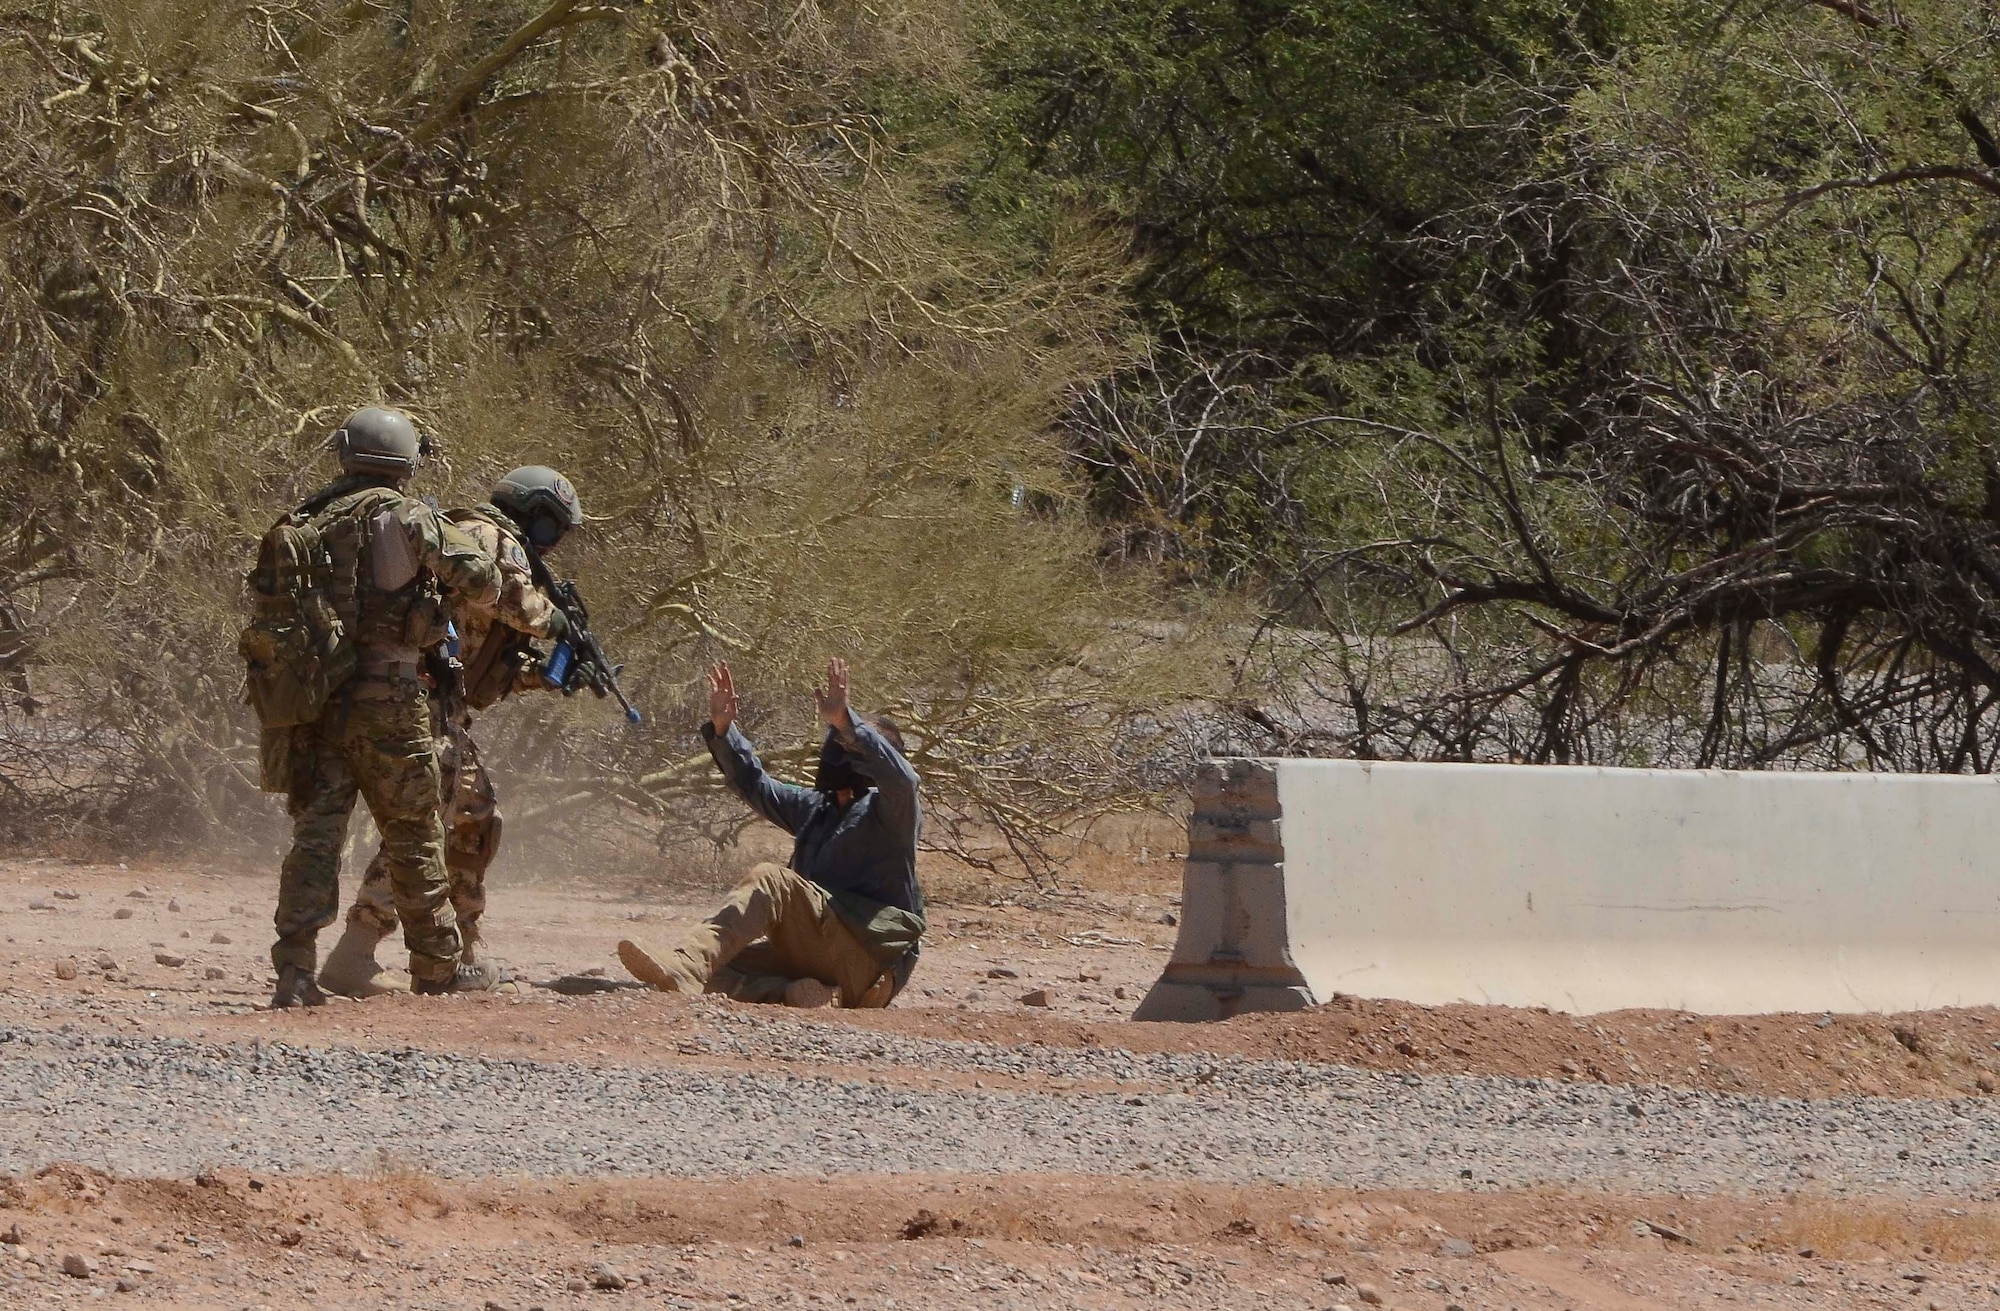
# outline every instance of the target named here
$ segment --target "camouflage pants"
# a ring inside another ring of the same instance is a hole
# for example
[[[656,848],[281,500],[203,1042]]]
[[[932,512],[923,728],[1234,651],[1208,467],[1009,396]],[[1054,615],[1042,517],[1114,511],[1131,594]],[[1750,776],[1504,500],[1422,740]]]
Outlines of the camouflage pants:
[[[465,959],[472,959],[486,902],[484,879],[499,847],[502,825],[492,778],[484,768],[468,728],[436,712],[433,719],[441,774],[438,798],[443,827],[450,899],[456,913]],[[348,916],[351,923],[364,925],[383,935],[393,932],[399,923],[385,842],[370,862]]]
[[[382,836],[385,870],[409,951],[411,976],[432,981],[452,978],[461,953],[456,917],[447,893],[443,833],[437,810],[439,770],[426,696],[413,684],[388,697],[368,697],[380,685],[362,685],[362,696],[337,696],[317,725],[294,730],[291,748],[292,781],[287,800],[295,832],[282,868],[272,958],[275,966],[317,967],[316,934],[338,917],[338,872],[346,833],[357,796],[365,800]]]

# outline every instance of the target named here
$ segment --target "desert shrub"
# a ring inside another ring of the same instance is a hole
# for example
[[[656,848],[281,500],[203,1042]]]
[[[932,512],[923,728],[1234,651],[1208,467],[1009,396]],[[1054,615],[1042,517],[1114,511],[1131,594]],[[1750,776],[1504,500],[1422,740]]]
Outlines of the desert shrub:
[[[889,6],[672,3],[321,4],[141,0],[36,5],[0,23],[0,671],[13,680],[0,743],[12,815],[163,842],[249,831],[276,807],[251,792],[248,714],[237,700],[240,571],[272,515],[328,476],[324,435],[350,407],[382,399],[415,412],[440,447],[417,489],[465,503],[513,463],[553,462],[574,477],[593,521],[556,562],[578,573],[649,723],[628,733],[597,705],[514,705],[489,724],[496,752],[527,786],[515,813],[591,831],[685,832],[712,783],[691,733],[704,663],[727,655],[751,692],[749,720],[795,766],[809,730],[804,684],[829,652],[855,660],[863,698],[903,714],[936,786],[940,839],[962,818],[1030,842],[1036,829],[1118,796],[1145,744],[1126,712],[1199,675],[1188,661],[1106,633],[1157,605],[1140,584],[1101,570],[1050,420],[1072,387],[1116,363],[1118,250],[1093,226],[1054,219],[1028,234],[975,233],[938,193],[923,153],[887,132],[875,103],[900,85],[946,86],[966,75],[954,0]]]

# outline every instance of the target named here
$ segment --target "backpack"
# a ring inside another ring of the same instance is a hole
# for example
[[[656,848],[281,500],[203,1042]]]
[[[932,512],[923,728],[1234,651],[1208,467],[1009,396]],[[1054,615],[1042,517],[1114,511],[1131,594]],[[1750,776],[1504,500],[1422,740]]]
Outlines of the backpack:
[[[253,616],[239,636],[238,650],[246,665],[245,698],[255,710],[262,730],[259,779],[264,790],[286,792],[291,782],[290,743],[293,728],[318,722],[329,700],[356,672],[360,652],[351,625],[343,619],[336,598],[354,595],[354,579],[339,579],[337,563],[353,570],[355,551],[336,549],[335,535],[358,528],[347,521],[374,504],[376,497],[341,497],[329,505],[309,503],[279,520],[260,541],[256,563],[245,579]]]

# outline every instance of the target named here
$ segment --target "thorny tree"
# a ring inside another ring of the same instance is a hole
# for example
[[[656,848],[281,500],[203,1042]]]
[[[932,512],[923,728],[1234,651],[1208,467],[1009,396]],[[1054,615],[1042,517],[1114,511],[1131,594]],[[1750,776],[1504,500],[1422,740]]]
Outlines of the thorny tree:
[[[745,672],[750,717],[788,768],[807,759],[806,678],[832,650],[856,660],[863,691],[910,722],[945,844],[977,819],[1021,852],[1070,815],[1114,803],[1126,774],[1121,709],[1156,697],[1166,656],[1140,644],[1095,662],[1079,658],[1134,601],[1097,575],[1047,424],[1065,388],[1111,361],[1109,254],[1098,237],[1055,230],[1014,246],[971,241],[870,109],[884,88],[960,78],[950,0],[897,8],[676,3],[150,0],[32,5],[0,19],[0,668],[13,681],[0,750],[14,820],[60,797],[67,820],[184,837],[251,804],[235,638],[240,570],[270,517],[328,473],[319,442],[346,408],[382,397],[410,408],[441,438],[444,462],[418,489],[473,500],[501,469],[529,459],[562,464],[593,514],[586,544],[557,563],[583,573],[604,633],[654,717],[641,735],[602,731],[594,708],[519,707],[499,718],[497,759],[546,783],[516,807],[572,836],[620,826],[668,838],[714,785],[691,737],[695,672],[724,652]]]
[[[2000,285],[2000,153],[1991,126],[2000,103],[2000,14],[1991,5],[1796,3],[1670,7],[1574,98],[1516,86],[1508,116],[1475,125],[1505,157],[1544,161],[1510,186],[1431,220],[1409,248],[1424,269],[1415,327],[1398,348],[1300,370],[1260,357],[1168,361],[1098,390],[1079,421],[1079,450],[1155,532],[1140,541],[1203,569],[1263,574],[1280,601],[1243,672],[1244,739],[1269,747],[1380,757],[1990,771],[2000,750]]]

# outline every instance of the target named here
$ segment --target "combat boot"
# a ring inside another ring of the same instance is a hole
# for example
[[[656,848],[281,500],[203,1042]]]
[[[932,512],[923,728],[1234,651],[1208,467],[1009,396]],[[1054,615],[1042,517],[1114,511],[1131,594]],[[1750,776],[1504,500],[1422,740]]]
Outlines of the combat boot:
[[[280,971],[276,988],[271,1003],[271,1009],[285,1009],[297,1006],[314,1007],[326,1005],[327,998],[318,985],[312,971],[296,965],[286,965]]]
[[[387,934],[357,920],[350,919],[341,938],[324,960],[318,974],[318,982],[324,988],[338,994],[357,999],[411,991],[410,975],[382,967],[375,958],[375,948]]]
[[[450,980],[416,980],[413,990],[416,994],[428,996],[453,993],[485,992],[495,990],[504,980],[503,973],[498,966],[490,962],[461,962]]]
[[[487,954],[483,943],[477,937],[469,937],[462,943],[461,962],[467,964],[476,964],[494,971],[496,975],[495,985],[510,981],[516,976],[503,960]]]
[[[704,982],[691,961],[679,950],[657,955],[633,940],[623,940],[617,944],[617,953],[622,964],[637,980],[661,991],[700,996],[705,991]]]

